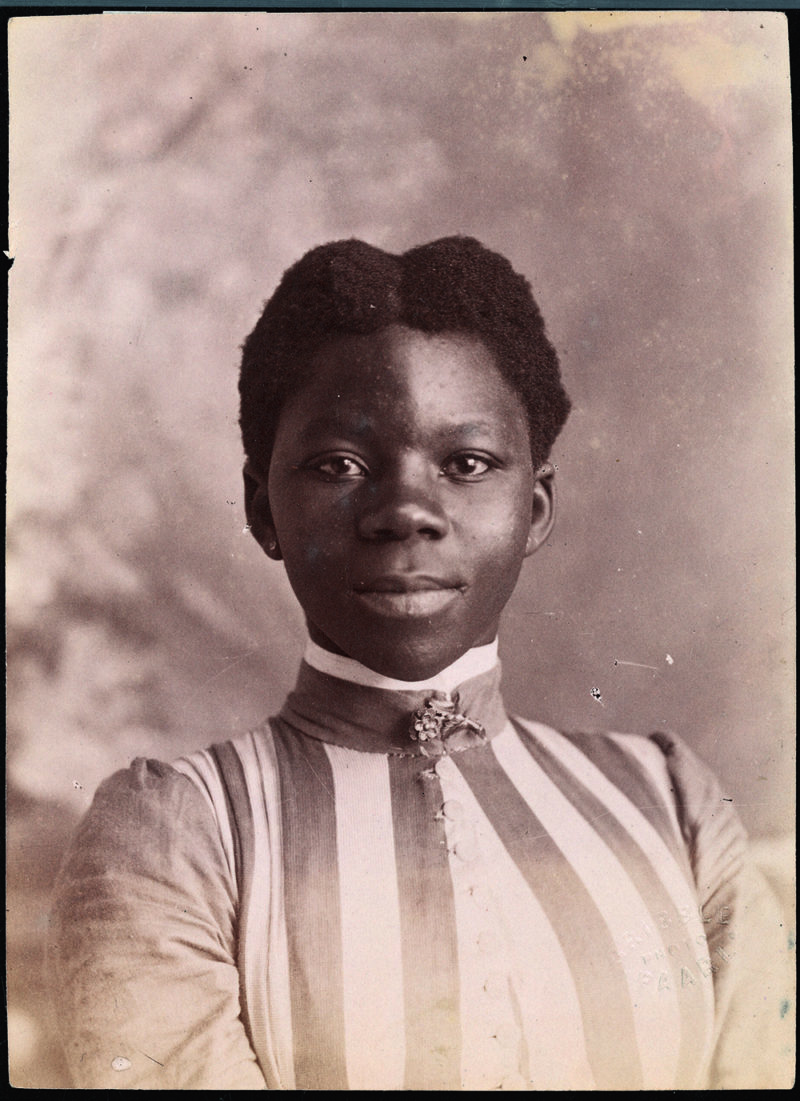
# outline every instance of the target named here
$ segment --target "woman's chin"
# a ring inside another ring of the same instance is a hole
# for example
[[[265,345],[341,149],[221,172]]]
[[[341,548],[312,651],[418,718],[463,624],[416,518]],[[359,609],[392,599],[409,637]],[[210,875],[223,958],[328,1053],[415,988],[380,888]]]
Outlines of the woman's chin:
[[[314,642],[333,653],[349,657],[382,676],[403,681],[418,682],[433,678],[473,647],[495,640],[498,623],[487,624],[474,639],[472,630],[456,630],[450,621],[434,628],[429,618],[426,622],[417,616],[401,617],[394,619],[390,630],[382,621],[380,631],[372,631],[367,617],[363,617],[359,625],[361,630],[338,631],[335,640],[309,623],[309,633]]]
[[[359,655],[352,655],[364,665],[383,676],[402,681],[415,682],[431,679],[458,659],[469,647],[459,648],[443,647],[432,644],[426,647],[413,647],[396,645],[386,652],[373,648]]]

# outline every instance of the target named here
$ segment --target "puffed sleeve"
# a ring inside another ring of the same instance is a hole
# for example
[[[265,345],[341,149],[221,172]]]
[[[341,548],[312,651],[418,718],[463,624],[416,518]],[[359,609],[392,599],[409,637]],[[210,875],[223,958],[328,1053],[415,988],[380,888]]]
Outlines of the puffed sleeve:
[[[692,863],[709,949],[708,965],[713,974],[716,1009],[715,1041],[708,1086],[713,1089],[751,1089],[790,1088],[794,1080],[794,983],[791,959],[792,937],[775,894],[749,853],[747,836],[730,798],[725,796],[716,777],[682,741],[670,733],[652,735],[665,754],[682,832]]]
[[[49,931],[49,968],[56,1016],[74,1085],[79,1088],[168,1089],[265,1089],[265,1083],[240,1017],[239,979],[235,956],[236,917],[235,894],[211,809],[191,781],[169,766],[141,759],[104,781],[78,830],[59,875]]]

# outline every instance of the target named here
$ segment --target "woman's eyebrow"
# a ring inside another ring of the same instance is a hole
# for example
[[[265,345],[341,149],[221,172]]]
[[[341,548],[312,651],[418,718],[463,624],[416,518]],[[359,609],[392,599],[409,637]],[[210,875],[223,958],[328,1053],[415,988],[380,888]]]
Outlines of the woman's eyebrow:
[[[299,434],[301,439],[312,439],[319,435],[343,433],[350,435],[365,437],[377,431],[371,419],[361,412],[335,409],[312,418],[304,424]]]
[[[441,424],[436,429],[432,436],[443,445],[449,445],[456,446],[484,444],[497,446],[499,442],[505,442],[508,437],[505,421],[490,421],[470,418]]]
[[[494,422],[476,419],[470,419],[466,420],[454,422],[446,425],[443,429],[445,434],[456,435],[483,435],[495,433],[501,426],[500,422]]]
[[[311,417],[301,428],[298,438],[304,441],[313,441],[320,436],[333,435],[344,435],[361,439],[385,436],[385,424],[357,408],[351,409],[338,407]],[[431,437],[439,440],[443,443],[462,443],[471,439],[486,438],[496,439],[498,435],[506,436],[504,421],[487,419],[476,416],[450,421],[445,421],[431,427]]]

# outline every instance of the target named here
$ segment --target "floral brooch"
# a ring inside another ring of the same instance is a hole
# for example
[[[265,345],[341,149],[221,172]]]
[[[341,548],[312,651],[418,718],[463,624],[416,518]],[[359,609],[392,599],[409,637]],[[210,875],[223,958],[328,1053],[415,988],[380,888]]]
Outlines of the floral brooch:
[[[484,726],[458,711],[459,696],[437,691],[425,700],[424,706],[413,713],[412,727],[410,732],[411,738],[420,743],[420,752],[425,756],[437,756],[487,743]]]

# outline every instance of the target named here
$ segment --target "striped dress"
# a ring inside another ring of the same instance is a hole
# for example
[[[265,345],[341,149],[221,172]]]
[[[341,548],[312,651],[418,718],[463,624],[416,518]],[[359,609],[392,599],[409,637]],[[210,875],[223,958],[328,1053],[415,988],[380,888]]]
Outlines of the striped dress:
[[[459,683],[458,708],[482,722],[487,736],[456,750],[412,738],[410,721],[425,699],[417,687],[395,687],[349,661],[309,649],[295,689],[280,715],[246,735],[168,765],[140,761],[102,786],[62,873],[53,926],[53,952],[66,1047],[77,1085],[125,1088],[426,1089],[682,1089],[737,1081],[720,1034],[732,1002],[742,904],[745,837],[708,771],[673,736],[570,735],[506,716],[499,693],[499,666],[492,664]],[[439,687],[450,693],[463,668],[448,672]]]

